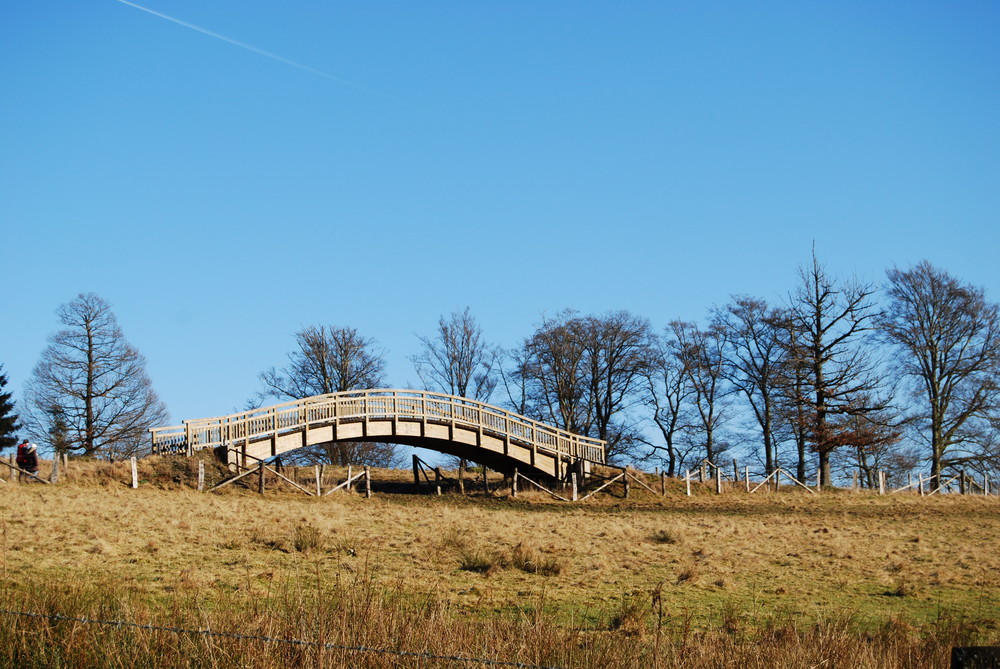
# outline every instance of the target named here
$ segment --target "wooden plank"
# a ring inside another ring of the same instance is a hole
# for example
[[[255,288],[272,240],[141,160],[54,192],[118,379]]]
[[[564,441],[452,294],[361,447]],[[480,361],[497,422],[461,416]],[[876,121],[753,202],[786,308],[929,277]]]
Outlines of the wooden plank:
[[[533,480],[527,477],[522,474],[519,474],[520,478],[530,483],[541,490],[558,499],[562,501],[570,501],[570,500],[552,491]]]
[[[50,484],[50,482],[32,473],[17,467],[15,463],[16,459],[14,455],[9,455],[9,462],[5,462],[0,459],[0,464],[7,466],[10,470],[10,475],[9,480],[15,483],[17,474],[23,474],[45,484]]]
[[[579,501],[583,501],[592,496],[611,485],[615,482],[621,479],[627,475],[623,471],[623,473],[609,479],[603,484],[597,488],[581,498]]]
[[[654,495],[658,494],[656,491],[635,475],[633,474],[626,468],[624,474],[633,480]]]
[[[295,481],[290,478],[285,476],[276,470],[270,467],[266,467],[267,470],[273,473],[278,477],[283,480],[289,483],[295,487],[308,495],[312,496],[313,492],[302,486]]]
[[[353,478],[349,478],[343,482],[337,485],[323,493],[323,496],[326,496],[338,490],[346,488],[356,481],[364,476],[363,472],[354,476]]]

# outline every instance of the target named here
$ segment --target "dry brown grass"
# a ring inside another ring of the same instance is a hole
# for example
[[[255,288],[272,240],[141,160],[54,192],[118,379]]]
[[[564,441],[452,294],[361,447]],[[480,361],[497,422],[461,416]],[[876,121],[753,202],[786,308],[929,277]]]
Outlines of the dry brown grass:
[[[954,623],[983,642],[999,642],[1000,499],[781,493],[683,496],[675,491],[664,498],[634,491],[630,500],[601,495],[581,504],[553,503],[542,495],[523,494],[517,500],[378,494],[371,499],[340,493],[321,498],[270,490],[263,498],[240,487],[205,495],[192,490],[196,465],[182,459],[151,459],[140,462],[141,488],[131,491],[128,464],[71,462],[68,480],[56,486],[0,484],[0,573],[6,598],[31,597],[32,586],[56,589],[71,582],[114,591],[150,618],[175,608],[179,597],[201,611],[215,611],[232,602],[272,601],[291,592],[310,593],[318,581],[334,590],[355,587],[392,591],[391,604],[433,601],[442,617],[496,622],[525,620],[546,626],[546,635],[581,634],[584,645],[609,633],[662,645],[681,644],[693,664],[703,659],[689,641],[697,635],[751,651],[755,637],[793,654],[794,644],[844,643],[835,633],[842,625],[857,640],[880,634],[915,648]],[[873,651],[871,662],[851,666],[896,666]],[[391,615],[412,615],[405,606]],[[405,481],[406,472],[390,474]]]

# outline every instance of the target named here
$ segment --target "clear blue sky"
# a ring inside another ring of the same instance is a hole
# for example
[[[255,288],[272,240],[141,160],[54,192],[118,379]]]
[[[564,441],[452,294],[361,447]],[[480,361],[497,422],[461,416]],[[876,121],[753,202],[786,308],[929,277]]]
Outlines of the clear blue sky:
[[[697,319],[736,292],[780,300],[792,287],[813,243],[832,273],[880,280],[886,267],[927,259],[1000,298],[1000,4],[985,2],[440,2],[381,2],[145,0],[137,4],[188,25],[112,0],[5,0],[0,6],[0,235],[4,273],[0,359],[18,396],[57,322],[54,311],[81,291],[95,291],[112,304],[128,339],[146,355],[151,378],[176,421],[228,412],[260,388],[258,372],[284,362],[295,331],[312,323],[353,326],[386,348],[392,385],[419,383],[407,356],[417,352],[416,334],[431,334],[439,316],[469,306],[493,341],[508,347],[530,333],[542,315],[570,307],[589,313],[628,308],[661,327],[674,318]]]

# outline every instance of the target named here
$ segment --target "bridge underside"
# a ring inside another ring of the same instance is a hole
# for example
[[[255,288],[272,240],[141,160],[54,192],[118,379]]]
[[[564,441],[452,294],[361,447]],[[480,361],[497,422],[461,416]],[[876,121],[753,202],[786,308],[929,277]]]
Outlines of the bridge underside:
[[[264,459],[305,447],[340,442],[379,441],[424,448],[470,460],[509,475],[516,469],[521,472],[563,479],[574,469],[582,476],[590,471],[592,462],[517,442],[506,436],[447,421],[438,423],[419,419],[413,420],[399,417],[369,418],[342,421],[251,439],[217,452],[225,464],[252,467],[258,459]]]

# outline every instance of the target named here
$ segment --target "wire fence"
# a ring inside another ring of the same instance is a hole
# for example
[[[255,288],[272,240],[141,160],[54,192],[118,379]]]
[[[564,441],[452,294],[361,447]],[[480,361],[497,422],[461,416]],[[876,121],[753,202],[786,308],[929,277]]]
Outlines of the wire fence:
[[[468,665],[473,664],[490,667],[511,667],[519,669],[567,669],[556,665],[539,665],[521,662],[453,655],[445,655],[419,651],[407,651],[356,645],[337,644],[290,638],[216,631],[209,629],[190,629],[117,620],[107,620],[23,611],[0,609],[0,614],[62,622],[72,622],[89,625],[171,633],[179,635],[200,636],[234,640],[287,645],[320,650],[332,650],[427,660],[438,660]]]

